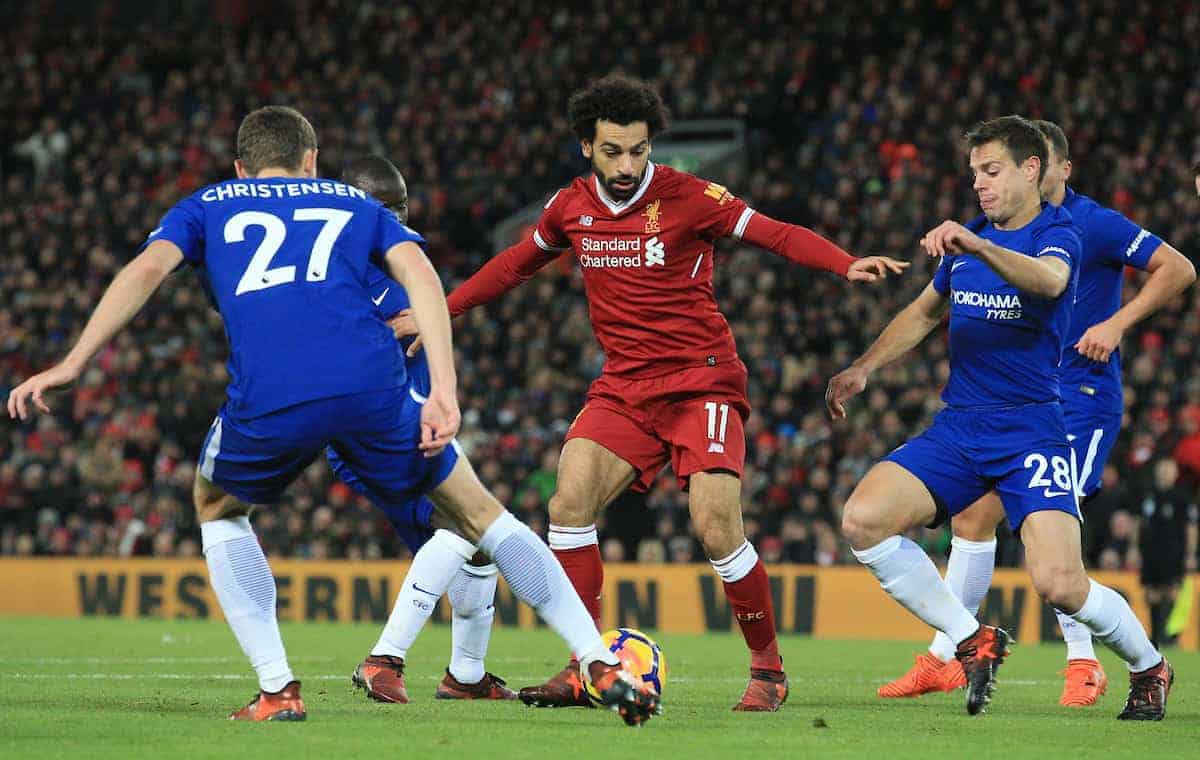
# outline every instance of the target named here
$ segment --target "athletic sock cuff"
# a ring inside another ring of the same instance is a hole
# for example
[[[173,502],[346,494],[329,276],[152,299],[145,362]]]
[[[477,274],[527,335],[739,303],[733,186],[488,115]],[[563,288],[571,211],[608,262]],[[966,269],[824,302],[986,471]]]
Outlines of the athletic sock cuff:
[[[758,554],[752,544],[747,539],[740,547],[726,557],[711,561],[711,565],[722,580],[728,583],[737,582],[749,574],[759,562]]]
[[[552,550],[567,550],[583,548],[592,545],[598,545],[598,534],[595,524],[584,527],[569,527],[550,524],[548,531],[548,544]]]
[[[477,550],[476,547],[464,538],[444,529],[438,529],[430,540],[439,542],[448,549],[454,552],[463,558],[464,562],[474,556]]]
[[[994,538],[988,541],[974,541],[956,536],[953,536],[951,544],[953,549],[963,551],[969,553],[995,553],[998,541]]]
[[[505,539],[522,529],[525,526],[508,511],[504,511],[487,529],[481,537],[478,548],[494,560],[494,554],[498,547],[503,543]],[[464,556],[464,560],[469,559],[473,553]]]
[[[872,547],[861,550],[856,550],[852,549],[852,553],[862,564],[870,565],[885,558],[899,549],[902,542],[902,537],[898,535],[889,538]]]
[[[490,563],[482,566],[475,566],[468,563],[463,565],[462,570],[468,575],[478,578],[487,578],[497,575],[498,569],[494,563]]]
[[[202,552],[206,552],[210,548],[221,543],[245,537],[254,535],[247,515],[237,517],[214,520],[201,523]]]

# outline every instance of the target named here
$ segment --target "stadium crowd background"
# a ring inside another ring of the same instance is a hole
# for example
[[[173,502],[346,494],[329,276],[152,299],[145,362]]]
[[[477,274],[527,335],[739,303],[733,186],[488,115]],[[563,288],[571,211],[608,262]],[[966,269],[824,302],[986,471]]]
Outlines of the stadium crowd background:
[[[933,268],[915,246],[920,233],[944,218],[968,219],[978,213],[957,137],[977,119],[1012,112],[1057,120],[1072,140],[1076,189],[1117,208],[1190,255],[1200,249],[1200,210],[1190,171],[1200,145],[1200,5],[1184,2],[991,3],[985,15],[975,3],[694,2],[686,12],[668,3],[600,2],[578,12],[540,12],[537,3],[225,2],[157,3],[0,2],[8,22],[0,36],[0,394],[62,355],[107,283],[172,203],[205,184],[230,176],[235,128],[247,110],[270,102],[298,106],[317,127],[324,174],[364,151],[387,154],[409,178],[412,216],[449,288],[487,259],[492,225],[586,170],[564,117],[567,94],[590,79],[618,69],[656,82],[676,119],[738,116],[749,127],[749,168],[726,183],[763,213],[812,227],[854,252],[914,259],[912,271],[879,287],[850,287],[830,276],[798,270],[772,254],[726,243],[719,245],[716,290],[750,372],[751,417],[744,496],[747,532],[765,560],[832,564],[850,560],[836,529],[841,504],[866,468],[930,419],[948,371],[944,337],[932,337],[910,358],[878,374],[845,425],[831,426],[821,402],[826,380],[850,361],[927,281]],[[195,556],[200,548],[189,499],[196,452],[223,396],[225,347],[222,329],[189,271],[176,276],[87,373],[74,393],[55,399],[56,413],[0,433],[0,554]],[[466,445],[484,480],[518,515],[543,533],[561,439],[603,360],[589,330],[579,275],[565,263],[455,325]],[[1088,561],[1102,567],[1137,567],[1139,504],[1157,487],[1151,474],[1159,460],[1177,459],[1186,500],[1200,481],[1200,289],[1194,289],[1124,338],[1127,423],[1085,527]],[[386,523],[318,461],[280,504],[256,515],[257,530],[271,556],[374,558],[405,555]],[[645,498],[624,496],[600,526],[608,560],[695,561],[703,558],[689,532],[685,497],[668,473]],[[943,555],[949,535],[942,529],[918,536],[933,555]],[[1019,544],[1006,540],[999,561],[1019,563]]]

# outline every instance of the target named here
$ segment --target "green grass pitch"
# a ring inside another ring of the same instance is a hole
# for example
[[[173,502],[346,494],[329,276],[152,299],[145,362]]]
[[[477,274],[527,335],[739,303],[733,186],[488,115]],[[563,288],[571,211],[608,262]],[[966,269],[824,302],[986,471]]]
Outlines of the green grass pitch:
[[[302,623],[283,624],[283,634],[307,704],[309,721],[299,724],[234,724],[223,719],[255,693],[255,681],[228,629],[221,622],[92,619],[0,619],[0,758],[320,757],[331,760],[354,757],[601,757],[674,758],[861,757],[894,758],[999,757],[1004,758],[1197,757],[1200,752],[1200,700],[1196,696],[1200,654],[1173,652],[1177,680],[1165,723],[1129,724],[1116,721],[1127,683],[1124,667],[1106,651],[1101,656],[1112,680],[1109,693],[1095,709],[1071,710],[1057,706],[1062,649],[1055,646],[1014,646],[988,715],[967,717],[961,693],[887,702],[874,697],[875,686],[906,668],[920,645],[909,642],[847,642],[787,637],[781,642],[791,680],[791,697],[779,714],[732,714],[729,709],[745,684],[746,653],[736,635],[663,635],[659,639],[670,664],[663,715],[641,729],[627,729],[614,714],[594,709],[538,710],[515,703],[467,703],[435,701],[432,693],[448,658],[449,628],[429,627],[409,655],[409,705],[375,705],[350,686],[349,674],[379,633],[376,626]],[[517,688],[556,672],[566,658],[556,637],[547,630],[496,629],[488,668]]]

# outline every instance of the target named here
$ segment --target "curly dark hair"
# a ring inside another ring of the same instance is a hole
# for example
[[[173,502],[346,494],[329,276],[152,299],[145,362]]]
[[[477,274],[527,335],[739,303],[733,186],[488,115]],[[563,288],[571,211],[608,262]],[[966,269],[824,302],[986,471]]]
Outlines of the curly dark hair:
[[[656,90],[646,81],[620,75],[610,75],[594,82],[571,96],[568,103],[568,117],[574,131],[581,140],[594,140],[597,120],[603,120],[625,125],[640,121],[646,122],[650,138],[667,127],[668,112]]]
[[[1031,156],[1038,156],[1040,163],[1039,182],[1043,179],[1048,163],[1047,139],[1034,123],[1022,116],[1010,115],[979,122],[964,135],[969,148],[974,148],[997,140],[1007,149],[1015,163],[1019,166]]]

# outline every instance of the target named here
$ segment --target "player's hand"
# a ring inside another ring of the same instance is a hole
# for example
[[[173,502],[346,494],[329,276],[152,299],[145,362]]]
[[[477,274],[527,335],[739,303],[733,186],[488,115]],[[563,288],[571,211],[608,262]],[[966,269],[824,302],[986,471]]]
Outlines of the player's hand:
[[[1119,345],[1124,331],[1110,319],[1103,321],[1092,326],[1087,330],[1075,346],[1076,350],[1083,356],[1095,362],[1106,363]]]
[[[394,315],[391,319],[387,320],[387,324],[391,327],[396,339],[399,340],[409,336],[418,335],[417,325],[411,309],[404,309]]]
[[[847,280],[853,282],[874,282],[881,279],[885,279],[889,273],[900,274],[910,266],[910,262],[904,262],[885,256],[870,256],[856,259],[850,266],[846,276]]]
[[[852,365],[830,380],[826,390],[825,399],[828,411],[833,419],[844,419],[846,415],[844,405],[845,401],[862,392],[866,387],[868,376],[866,370],[856,365]]]
[[[947,220],[924,235],[920,241],[921,247],[932,257],[939,257],[963,253],[975,253],[982,249],[984,243],[983,239],[968,230],[962,225],[955,221]]]
[[[427,458],[437,456],[449,445],[457,433],[461,422],[461,413],[456,399],[452,393],[448,394],[440,388],[434,388],[422,408],[421,415],[421,442],[419,447]]]
[[[49,414],[50,410],[44,400],[44,393],[70,385],[78,379],[80,371],[60,363],[26,380],[10,392],[7,404],[8,412],[11,418],[25,420],[31,416],[27,401],[32,400],[33,405],[42,412]]]
[[[418,333],[415,338],[406,351],[406,356],[409,358],[415,357],[418,352],[423,348],[423,342],[421,337]]]

